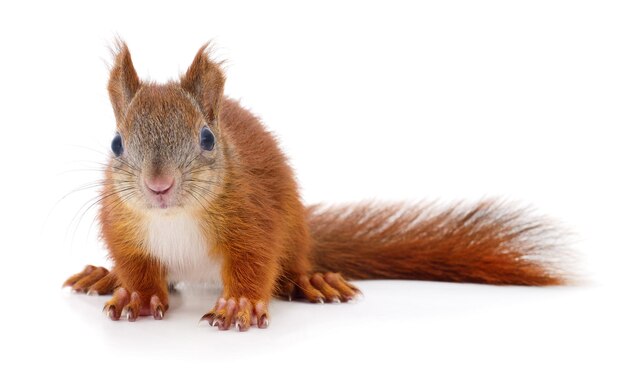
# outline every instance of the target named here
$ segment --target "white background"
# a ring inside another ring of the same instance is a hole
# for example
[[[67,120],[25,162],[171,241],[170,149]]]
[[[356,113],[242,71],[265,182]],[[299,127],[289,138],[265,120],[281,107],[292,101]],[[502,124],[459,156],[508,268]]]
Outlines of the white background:
[[[380,370],[419,371],[624,371],[624,294],[626,184],[625,179],[626,14],[620,1],[545,1],[317,2],[310,3],[172,2],[43,2],[0,5],[1,224],[0,260],[3,289],[0,308],[1,364],[20,370],[33,367],[49,369],[125,371],[131,368],[154,371],[187,367],[187,371],[233,370],[273,371]],[[359,282],[366,297],[355,304],[319,306],[275,301],[271,306],[272,324],[268,330],[219,332],[196,322],[218,295],[217,290],[190,290],[174,297],[165,321],[111,322],[99,313],[105,298],[76,295],[59,289],[65,277],[88,263],[108,264],[93,221],[95,207],[83,213],[97,190],[71,191],[97,179],[115,127],[106,91],[108,46],[117,33],[129,43],[140,76],[163,82],[182,73],[201,44],[213,38],[218,56],[228,59],[226,92],[259,115],[278,137],[298,175],[306,201],[412,200],[473,200],[494,195],[529,205],[561,222],[572,233],[571,246],[581,256],[582,285],[545,289],[392,281]]]

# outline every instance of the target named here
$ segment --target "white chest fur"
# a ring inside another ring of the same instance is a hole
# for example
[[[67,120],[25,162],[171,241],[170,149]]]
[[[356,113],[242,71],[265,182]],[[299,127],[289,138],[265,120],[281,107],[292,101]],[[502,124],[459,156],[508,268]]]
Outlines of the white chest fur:
[[[191,214],[184,212],[167,214],[158,212],[148,215],[146,226],[146,236],[147,248],[151,255],[159,259],[167,269],[169,282],[204,283],[214,285],[220,284],[220,276],[221,260],[209,256],[210,249],[209,244],[205,238],[196,219]]]

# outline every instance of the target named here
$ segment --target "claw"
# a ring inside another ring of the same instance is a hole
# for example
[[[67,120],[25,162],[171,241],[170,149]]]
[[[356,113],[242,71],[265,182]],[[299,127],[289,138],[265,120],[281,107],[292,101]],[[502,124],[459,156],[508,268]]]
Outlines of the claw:
[[[91,290],[88,290],[86,294],[89,296],[97,296],[99,295],[98,291],[90,289]]]
[[[341,301],[338,297],[334,297],[331,299],[331,303],[341,303]]]
[[[217,324],[218,329],[221,330],[229,330],[231,325],[227,324],[224,320],[219,320]]]
[[[154,316],[153,314],[154,319],[158,320],[162,320],[164,315],[164,314],[163,310],[161,306],[157,306],[156,310]]]
[[[359,290],[357,288],[357,290],[354,295],[355,296],[348,297],[348,301],[353,302],[355,302],[362,299],[364,297],[363,293]]]
[[[319,297],[321,298],[317,298],[316,301],[316,303],[323,304],[325,303],[323,298]]]
[[[247,320],[237,319],[235,322],[235,326],[238,331],[241,332],[247,331],[250,327],[250,322]]]
[[[201,321],[206,320],[213,327],[218,327],[219,330],[228,330],[234,327],[238,332],[243,332],[249,329],[251,325],[256,325],[260,328],[266,328],[269,324],[266,301],[251,302],[248,298],[244,297],[236,298],[232,297],[227,300],[224,297],[219,299],[215,307],[201,318]]]
[[[199,321],[199,323],[203,321],[205,321],[211,326],[213,326],[214,316],[212,313],[208,313],[204,315],[203,315]]]
[[[259,328],[264,329],[268,327],[269,325],[269,320],[267,316],[263,315],[260,319],[258,325]]]
[[[121,318],[125,318],[128,321],[132,322],[136,321],[137,317],[134,310],[128,306],[123,309],[121,314]]]
[[[117,320],[115,313],[115,306],[105,306],[103,310],[103,312],[106,316],[112,320]]]

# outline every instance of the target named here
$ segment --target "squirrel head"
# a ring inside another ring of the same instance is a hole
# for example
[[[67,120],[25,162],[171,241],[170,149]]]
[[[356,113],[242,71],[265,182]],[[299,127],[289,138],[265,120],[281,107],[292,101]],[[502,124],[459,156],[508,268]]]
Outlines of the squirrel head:
[[[124,42],[118,41],[114,53],[114,62],[110,72],[108,89],[117,124],[117,131],[111,143],[112,155],[109,170],[112,187],[122,201],[139,209],[170,209],[193,206],[206,209],[206,205],[218,191],[226,148],[220,135],[220,110],[222,103],[225,78],[219,64],[210,59],[205,44],[197,53],[191,65],[178,81],[159,84],[141,81],[134,68],[128,47]]]

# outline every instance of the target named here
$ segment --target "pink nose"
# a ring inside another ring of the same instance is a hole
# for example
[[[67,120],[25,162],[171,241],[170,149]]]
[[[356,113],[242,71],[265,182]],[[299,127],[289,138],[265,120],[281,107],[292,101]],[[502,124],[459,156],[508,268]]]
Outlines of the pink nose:
[[[143,179],[147,188],[151,191],[156,194],[166,194],[172,187],[174,183],[174,176],[161,175],[156,177]]]

